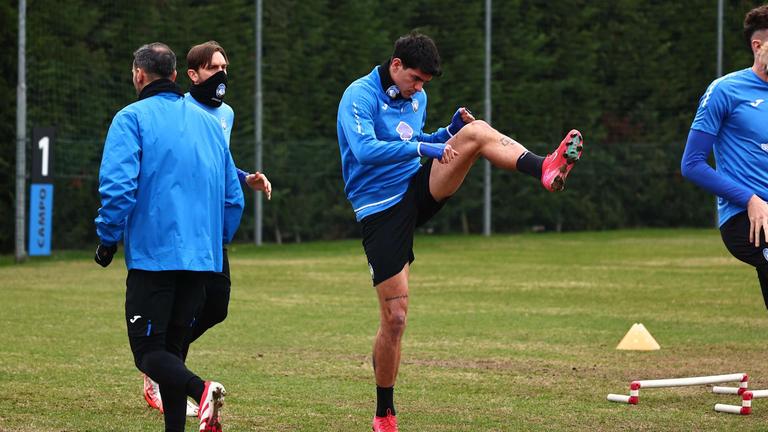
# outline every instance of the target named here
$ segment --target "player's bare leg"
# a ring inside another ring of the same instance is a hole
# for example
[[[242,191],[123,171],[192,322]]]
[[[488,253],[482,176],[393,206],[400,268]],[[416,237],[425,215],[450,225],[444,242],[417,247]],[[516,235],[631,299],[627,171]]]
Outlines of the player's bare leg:
[[[408,288],[409,266],[407,262],[402,270],[394,276],[382,282],[376,286],[380,308],[380,325],[376,335],[373,350],[373,362],[377,391],[377,405],[376,414],[373,419],[373,432],[393,432],[398,430],[393,398],[394,387],[399,369],[401,349],[401,341],[405,330],[408,304]]]
[[[395,383],[400,361],[401,341],[405,329],[408,304],[408,285],[409,267],[407,263],[401,272],[376,286],[380,308],[380,325],[375,339],[373,353],[376,382],[377,386],[384,387],[392,387]]]
[[[469,170],[479,157],[484,157],[497,167],[508,171],[517,170],[517,163],[527,150],[523,145],[499,132],[483,121],[476,120],[464,126],[448,143],[459,154],[449,163],[433,163],[430,175],[429,185],[432,196],[439,201],[453,195],[462,184]],[[556,150],[543,161],[544,171],[541,175],[541,181],[548,190],[559,190],[563,188],[565,179],[571,166],[580,157],[582,144],[580,132],[571,131]]]

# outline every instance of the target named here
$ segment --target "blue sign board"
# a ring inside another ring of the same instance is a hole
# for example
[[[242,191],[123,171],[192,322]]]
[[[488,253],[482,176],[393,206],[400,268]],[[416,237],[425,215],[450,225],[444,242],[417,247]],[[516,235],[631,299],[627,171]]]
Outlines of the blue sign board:
[[[30,203],[29,246],[29,256],[50,255],[51,248],[52,226],[53,186],[53,184],[31,184]]]
[[[28,248],[30,256],[51,254],[53,195],[53,151],[56,129],[51,127],[34,127],[33,132],[32,164],[30,200]]]

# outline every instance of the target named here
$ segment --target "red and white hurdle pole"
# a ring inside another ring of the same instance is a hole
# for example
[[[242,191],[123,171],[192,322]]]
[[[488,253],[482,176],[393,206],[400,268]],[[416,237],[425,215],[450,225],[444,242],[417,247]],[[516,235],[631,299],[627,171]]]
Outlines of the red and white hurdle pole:
[[[714,386],[712,392],[719,394],[736,394],[742,396],[742,405],[715,404],[714,410],[718,412],[722,412],[736,414],[747,415],[751,414],[751,405],[752,399],[761,398],[768,398],[768,390],[755,390],[751,391],[745,390],[741,387],[737,388],[731,387],[722,387]]]
[[[748,382],[742,381],[739,387],[731,387],[715,386],[712,388],[712,392],[718,394],[732,394],[741,395],[748,390]],[[754,397],[768,397],[768,396],[754,396],[755,393],[762,394],[764,393],[768,394],[768,390],[753,390],[752,392]]]
[[[700,385],[724,383],[737,381],[740,382],[740,388],[743,388],[742,393],[745,392],[748,386],[748,375],[744,373],[736,373],[734,374],[680,378],[632,381],[630,385],[630,392],[629,396],[616,394],[608,394],[607,400],[613,402],[624,403],[636,405],[639,401],[639,390],[642,388],[661,388]]]
[[[735,405],[721,404],[716,404],[714,407],[714,411],[734,414],[747,415],[751,414],[751,404],[753,397],[753,391],[745,391],[742,395],[742,406]],[[764,397],[768,397],[768,393]]]

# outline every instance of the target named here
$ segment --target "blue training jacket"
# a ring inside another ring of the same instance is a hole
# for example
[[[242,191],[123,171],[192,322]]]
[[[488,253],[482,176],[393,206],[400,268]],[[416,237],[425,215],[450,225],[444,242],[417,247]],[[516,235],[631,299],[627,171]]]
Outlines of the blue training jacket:
[[[189,101],[193,103],[214,117],[220,125],[225,136],[227,146],[229,146],[230,142],[231,133],[234,121],[234,111],[228,104],[223,103],[218,107],[213,107],[202,103],[198,101],[188,92],[183,96]]]
[[[220,125],[210,115],[182,96],[169,92],[164,92],[130,104],[115,115],[106,138],[99,175],[101,207],[95,220],[97,233],[103,245],[112,245],[123,239],[127,268],[154,271],[177,270],[221,272],[222,268],[222,243],[229,243],[238,228],[244,205],[243,195],[232,158]]]
[[[212,107],[197,101],[188,91],[184,96],[190,101],[214,117],[220,125],[225,135],[227,145],[229,148],[232,129],[234,121],[234,111],[228,104],[223,103],[218,107]],[[248,174],[249,173],[236,167],[238,178],[242,184],[246,184],[245,179]]]
[[[407,189],[409,182],[420,166],[419,142],[444,143],[451,137],[444,127],[432,134],[423,133],[426,116],[427,97],[424,91],[416,92],[412,98],[390,98],[382,87],[379,71],[377,66],[371,73],[353,82],[345,91],[340,102],[337,117],[337,129],[346,194],[353,207],[358,221],[369,215],[382,211],[398,203]]]

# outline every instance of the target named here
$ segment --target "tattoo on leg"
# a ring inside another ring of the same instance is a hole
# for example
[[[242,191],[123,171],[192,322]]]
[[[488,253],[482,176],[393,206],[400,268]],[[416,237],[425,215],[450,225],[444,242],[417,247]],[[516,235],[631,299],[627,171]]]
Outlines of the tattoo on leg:
[[[500,139],[500,142],[502,146],[506,146],[514,143],[514,139],[513,141],[511,138],[504,136]]]
[[[408,298],[408,295],[397,295],[399,296],[389,297],[385,298],[386,303],[387,302],[395,300],[400,299]]]

